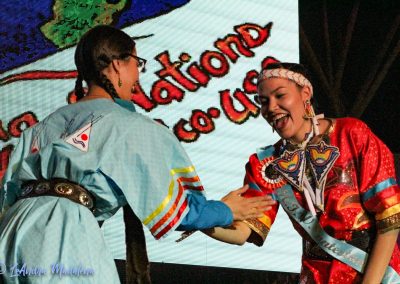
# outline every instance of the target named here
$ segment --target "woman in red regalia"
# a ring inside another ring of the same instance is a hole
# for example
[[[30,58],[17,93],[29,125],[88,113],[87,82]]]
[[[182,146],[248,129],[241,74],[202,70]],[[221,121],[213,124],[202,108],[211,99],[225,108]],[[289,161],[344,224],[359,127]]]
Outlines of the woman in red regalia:
[[[393,156],[385,144],[374,135],[365,123],[355,118],[328,119],[314,113],[311,103],[313,92],[312,86],[302,65],[291,63],[275,63],[267,66],[260,74],[258,81],[258,95],[255,99],[260,105],[262,115],[281,138],[275,145],[262,148],[250,157],[246,167],[245,183],[251,185],[246,196],[269,195],[275,196],[278,202],[260,218],[237,222],[230,229],[216,228],[208,232],[212,237],[229,243],[242,244],[247,241],[261,246],[266,238],[276,216],[279,204],[286,211],[295,228],[303,238],[303,251],[300,283],[400,283],[400,250],[396,242],[400,225],[400,187],[396,184]]]

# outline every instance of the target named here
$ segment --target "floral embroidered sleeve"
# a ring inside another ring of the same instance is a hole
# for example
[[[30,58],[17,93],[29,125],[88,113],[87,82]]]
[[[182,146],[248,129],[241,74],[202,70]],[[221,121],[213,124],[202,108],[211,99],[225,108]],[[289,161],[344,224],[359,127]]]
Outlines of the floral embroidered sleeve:
[[[244,183],[249,185],[249,190],[243,195],[247,197],[258,196],[263,196],[268,194],[272,194],[276,185],[273,180],[267,177],[269,169],[268,167],[273,158],[272,156],[263,158],[258,154],[253,154],[250,158],[246,166],[246,173]],[[252,233],[248,240],[248,241],[260,246],[263,244],[276,217],[278,209],[278,204],[275,204],[272,209],[264,212],[264,216],[260,218],[245,220],[244,222],[249,226],[252,231]],[[281,181],[279,177],[277,181]]]
[[[366,209],[374,215],[378,232],[381,233],[400,228],[400,189],[396,181],[393,155],[384,143],[372,133],[372,132],[362,121],[356,121],[353,129],[350,135],[354,138],[355,144],[358,150],[359,176],[358,183],[362,201]]]

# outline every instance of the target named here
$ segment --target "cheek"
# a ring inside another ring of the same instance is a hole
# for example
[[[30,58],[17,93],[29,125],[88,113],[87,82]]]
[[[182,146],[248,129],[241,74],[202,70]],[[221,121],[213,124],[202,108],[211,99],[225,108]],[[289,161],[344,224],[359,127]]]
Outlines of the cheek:
[[[138,77],[137,73],[130,71],[129,73],[128,71],[125,77],[126,81],[128,85],[132,85],[133,84],[137,81]]]
[[[262,117],[268,122],[269,125],[270,123],[268,120],[268,108],[265,106],[264,106],[260,108],[260,112]]]
[[[139,73],[137,68],[137,66],[132,74],[132,79],[134,83],[138,81],[139,79]]]
[[[284,102],[282,105],[286,108],[294,115],[303,114],[303,104],[301,100],[295,97],[291,97],[284,101]]]
[[[129,82],[133,82],[137,81],[138,77],[138,70],[135,62],[132,61],[127,67],[126,70],[126,80]]]
[[[268,106],[264,105],[263,104],[260,108],[260,113],[261,111],[262,116],[266,117],[268,113]]]

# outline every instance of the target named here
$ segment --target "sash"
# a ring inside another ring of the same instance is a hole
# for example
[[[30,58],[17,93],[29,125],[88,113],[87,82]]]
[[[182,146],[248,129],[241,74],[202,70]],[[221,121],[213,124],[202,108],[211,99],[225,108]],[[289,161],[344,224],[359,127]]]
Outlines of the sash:
[[[320,247],[322,249],[331,256],[340,261],[348,265],[359,272],[363,273],[368,257],[368,254],[362,250],[345,242],[334,238],[327,234],[320,225],[317,217],[312,215],[309,211],[301,207],[294,195],[291,186],[286,184],[282,187],[277,189],[276,192],[277,198],[284,209],[309,235]],[[400,275],[390,266],[388,266],[382,279],[382,283],[400,283]]]

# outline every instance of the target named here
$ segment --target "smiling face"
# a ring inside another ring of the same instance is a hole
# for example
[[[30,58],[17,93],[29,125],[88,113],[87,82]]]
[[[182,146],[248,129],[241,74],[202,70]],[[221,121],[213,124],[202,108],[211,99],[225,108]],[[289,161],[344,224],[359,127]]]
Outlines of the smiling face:
[[[296,143],[299,143],[304,140],[306,133],[310,132],[311,128],[311,121],[303,118],[305,113],[304,106],[304,102],[311,99],[311,93],[309,87],[301,87],[289,80],[284,78],[270,78],[261,81],[258,86],[258,91],[261,103],[261,111],[262,115],[277,132],[282,138],[290,140]]]

